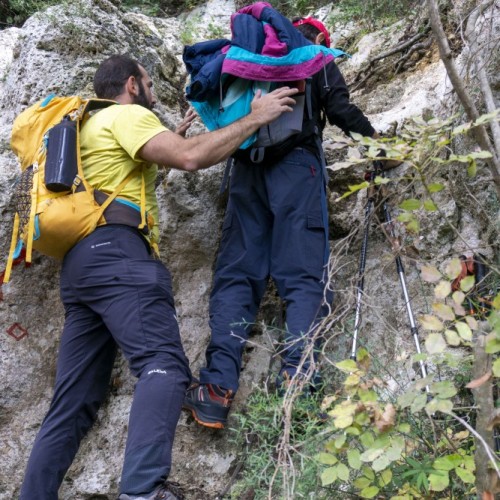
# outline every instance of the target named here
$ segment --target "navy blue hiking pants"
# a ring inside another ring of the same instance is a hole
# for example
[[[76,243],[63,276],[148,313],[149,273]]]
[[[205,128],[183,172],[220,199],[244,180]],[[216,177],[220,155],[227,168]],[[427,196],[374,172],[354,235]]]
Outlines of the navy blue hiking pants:
[[[59,487],[77,452],[81,440],[93,424],[99,407],[107,395],[117,346],[122,350],[132,372],[137,378],[128,426],[128,435],[121,481],[121,493],[136,494],[150,492],[169,475],[173,440],[185,392],[191,377],[187,361],[182,348],[174,307],[170,274],[163,264],[150,256],[147,246],[136,230],[125,226],[111,225],[99,228],[75,246],[65,257],[61,272],[61,296],[65,309],[65,324],[60,343],[53,399],[35,441],[27,467],[20,500],[57,500]],[[118,438],[110,434],[109,440]]]
[[[315,154],[303,149],[295,149],[280,161],[271,165],[235,163],[232,171],[229,197],[210,301],[211,340],[206,352],[207,367],[200,370],[200,383],[211,383],[237,391],[244,343],[248,336],[270,277],[275,281],[280,296],[286,303],[285,346],[281,353],[284,368],[298,366],[303,351],[305,335],[324,312],[322,308],[325,284],[323,279],[328,255],[325,179],[320,160]]]

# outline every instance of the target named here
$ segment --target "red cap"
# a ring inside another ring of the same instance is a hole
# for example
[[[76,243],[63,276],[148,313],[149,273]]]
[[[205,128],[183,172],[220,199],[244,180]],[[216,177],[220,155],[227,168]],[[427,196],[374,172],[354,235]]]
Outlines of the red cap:
[[[295,26],[297,26],[305,24],[309,24],[317,28],[320,32],[324,34],[326,47],[330,48],[330,36],[328,31],[323,23],[317,19],[310,17],[300,19],[292,23]]]

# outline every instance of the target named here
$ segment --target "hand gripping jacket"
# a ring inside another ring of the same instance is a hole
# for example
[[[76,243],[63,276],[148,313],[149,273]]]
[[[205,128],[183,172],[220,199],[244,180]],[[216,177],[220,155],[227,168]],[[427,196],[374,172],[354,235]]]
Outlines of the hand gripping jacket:
[[[84,99],[78,96],[66,97],[56,97],[52,95],[23,111],[14,121],[11,139],[11,147],[20,162],[21,174],[16,186],[14,196],[15,213],[11,244],[3,282],[7,283],[10,278],[12,263],[24,252],[27,265],[31,262],[33,248],[48,256],[62,258],[79,241],[89,234],[98,226],[112,222],[135,226],[147,235],[154,222],[146,213],[145,182],[142,177],[141,204],[139,211],[132,209],[121,203],[113,201],[127,183],[134,177],[142,174],[142,167],[138,167],[122,180],[114,192],[108,195],[93,188],[86,181],[81,164],[79,142],[80,128],[90,113],[117,103],[113,101],[97,99]],[[76,151],[73,168],[76,174],[66,190],[54,192],[49,189],[45,183],[45,169],[51,129],[63,121],[74,123],[76,143],[73,147]]]
[[[183,59],[192,80],[186,90],[186,95],[208,129],[212,130],[223,127],[249,113],[252,100],[257,90],[265,93],[281,85],[304,87],[304,81],[323,68],[336,57],[346,54],[340,50],[312,44],[295,28],[289,20],[273,9],[269,3],[259,2],[241,9],[231,16],[232,40],[222,39],[198,43],[184,48]],[[271,134],[260,144],[265,147],[283,140],[287,132],[279,131],[274,141]],[[240,149],[246,149],[263,138],[260,131],[241,144]],[[297,111],[300,124],[301,118],[300,113],[305,109],[303,99]],[[289,134],[300,132],[295,126],[290,129]],[[291,116],[287,114],[283,121],[290,123]]]

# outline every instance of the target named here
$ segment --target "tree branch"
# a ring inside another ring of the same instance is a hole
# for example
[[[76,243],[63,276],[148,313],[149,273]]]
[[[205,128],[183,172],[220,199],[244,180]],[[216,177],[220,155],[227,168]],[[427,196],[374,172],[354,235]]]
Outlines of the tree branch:
[[[436,0],[426,0],[432,30],[437,42],[441,59],[446,69],[448,76],[457,95],[469,119],[475,121],[479,117],[479,113],[470,95],[466,89],[462,78],[459,74],[458,70],[452,55],[451,50],[441,20],[438,6]],[[500,160],[490,140],[485,127],[481,124],[471,130],[475,140],[483,150],[489,151],[492,155],[492,159],[486,160],[494,182],[498,197],[500,198]]]
[[[489,113],[493,112],[496,108],[494,97],[488,79],[486,69],[486,65],[481,54],[475,31],[478,18],[490,7],[494,4],[494,0],[487,0],[477,7],[470,17],[468,21],[465,33],[466,40],[470,46],[470,50],[471,54],[475,54],[474,62],[481,88],[486,108]],[[500,124],[496,121],[492,121],[490,125],[493,141],[497,156],[500,156]]]

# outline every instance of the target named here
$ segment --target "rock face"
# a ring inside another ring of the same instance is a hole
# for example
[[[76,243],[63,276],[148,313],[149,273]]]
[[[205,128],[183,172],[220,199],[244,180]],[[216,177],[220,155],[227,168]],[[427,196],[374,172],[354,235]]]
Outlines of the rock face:
[[[129,53],[141,61],[152,77],[159,103],[157,112],[167,126],[173,127],[185,108],[183,93],[186,77],[181,60],[183,35],[193,29],[200,39],[215,33],[228,36],[228,15],[235,10],[233,1],[213,0],[181,21],[177,18],[152,18],[136,13],[125,13],[109,0],[84,0],[51,8],[30,18],[22,28],[0,31],[0,185],[0,204],[3,226],[0,237],[4,266],[10,240],[10,223],[13,214],[10,199],[18,170],[9,146],[11,121],[22,109],[49,94],[92,96],[92,77],[99,63],[112,53]],[[16,499],[31,446],[50,401],[63,311],[59,299],[58,285],[59,263],[38,255],[30,268],[15,267],[11,283],[3,287],[3,299],[0,303],[1,332],[0,399],[0,500]],[[161,178],[158,188],[160,204],[162,258],[173,274],[176,305],[184,345],[195,375],[202,364],[208,339],[208,300],[225,202],[218,193],[224,168],[220,164],[200,173],[188,174],[172,171]],[[109,399],[99,413],[97,423],[85,439],[60,491],[61,500],[116,499],[134,380],[121,356],[116,362]],[[398,363],[413,376],[408,357],[414,352],[390,246],[382,232],[374,227],[369,249],[366,287],[375,305],[365,317],[363,333],[369,348],[386,363]],[[197,426],[183,414],[178,425],[171,479],[183,484],[188,499],[213,499],[229,483],[239,450],[228,439],[230,432],[211,432]],[[382,131],[399,126],[403,118],[430,111],[436,116],[451,106],[444,70],[440,62],[432,62],[379,87],[373,93],[353,95],[355,100],[370,117],[375,127]],[[348,184],[358,183],[363,171],[348,171],[331,175],[331,244],[336,261],[332,264],[338,307],[347,309],[353,305],[353,286],[356,276],[360,237],[352,228],[362,227],[365,194],[350,197],[339,203],[332,203],[337,193],[345,192]],[[470,242],[490,256],[494,232],[480,207],[470,206],[449,193],[443,199],[444,220],[428,215],[419,249],[429,260],[458,252]],[[268,376],[273,340],[256,331],[255,344],[248,349],[235,409],[241,410],[249,393]],[[416,312],[426,312],[414,261],[408,258],[406,268]],[[492,206],[492,193],[486,176],[480,175],[468,185],[485,209]],[[270,289],[261,318],[268,323],[279,314],[279,301]],[[336,360],[345,358],[351,344],[348,336],[338,337],[329,354]],[[380,32],[360,44],[366,47],[389,43]],[[367,48],[360,51],[360,57],[342,66],[347,73],[356,71]],[[458,231],[448,229],[450,221]]]

